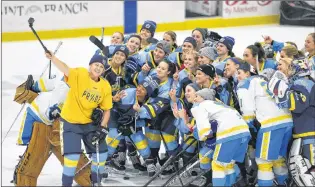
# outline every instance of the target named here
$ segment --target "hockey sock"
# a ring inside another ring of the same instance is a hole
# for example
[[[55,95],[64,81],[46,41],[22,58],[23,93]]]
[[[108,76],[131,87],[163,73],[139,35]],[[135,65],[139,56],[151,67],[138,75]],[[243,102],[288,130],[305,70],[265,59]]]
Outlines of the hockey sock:
[[[282,157],[274,161],[273,162],[273,167],[276,178],[279,185],[284,185],[286,180],[288,177],[288,169],[285,163],[285,159]]]
[[[92,182],[99,182],[101,181],[97,181],[97,172],[99,173],[99,180],[101,180],[101,176],[100,172],[101,173],[103,172],[105,168],[104,167],[106,162],[107,156],[107,152],[103,153],[99,153],[99,163],[97,163],[97,154],[95,153],[92,154],[92,158],[91,173],[91,178]]]
[[[80,154],[65,154],[64,157],[64,162],[62,178],[62,185],[65,186],[71,186],[73,182],[74,177],[76,168],[80,157]]]

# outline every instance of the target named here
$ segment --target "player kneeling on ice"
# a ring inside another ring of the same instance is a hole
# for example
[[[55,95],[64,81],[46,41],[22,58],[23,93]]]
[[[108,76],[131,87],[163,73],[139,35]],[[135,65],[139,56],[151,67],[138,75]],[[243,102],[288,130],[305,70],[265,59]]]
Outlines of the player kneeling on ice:
[[[54,119],[59,118],[61,107],[65,99],[69,89],[68,85],[64,81],[64,77],[60,80],[55,79],[50,79],[42,77],[34,83],[32,75],[29,75],[27,80],[25,83],[18,87],[25,86],[24,92],[18,92],[15,98],[15,101],[19,102],[29,97],[30,95],[37,96],[33,101],[29,100],[22,120],[17,145],[27,145],[27,148],[16,167],[14,174],[14,179],[13,181],[16,186],[36,186],[39,175],[50,155],[50,150],[62,163],[62,156],[60,152],[59,127],[59,121]],[[74,178],[79,185],[85,186],[90,184],[90,171],[86,169]],[[79,162],[79,165],[83,165],[87,163],[87,158],[83,153]],[[31,93],[27,95],[24,94],[20,95],[19,93]]]
[[[290,166],[290,170],[292,177],[298,186],[314,186],[315,176],[315,82],[311,77],[311,73],[305,60],[306,59],[301,59],[293,60],[289,58],[281,58],[278,65],[278,69],[268,83],[268,89],[272,92],[276,102],[279,107],[285,109],[290,109],[292,116],[294,125],[293,130],[293,135],[294,141],[291,147],[289,160]]]
[[[232,186],[236,180],[236,175],[234,169],[235,162],[243,162],[250,137],[248,126],[246,123],[236,110],[215,99],[215,92],[211,89],[206,88],[196,92],[195,105],[191,110],[196,122],[199,140],[203,141],[204,140],[213,133],[210,122],[212,120],[216,120],[218,124],[216,135],[216,144],[211,164],[213,173],[212,174],[212,178],[213,186]]]
[[[145,126],[145,119],[139,118],[138,108],[149,101],[150,97],[153,93],[159,86],[159,79],[148,76],[135,88],[129,88],[122,90],[120,96],[119,100],[115,103],[111,112],[111,117],[109,123],[109,133],[106,140],[108,147],[108,153],[109,158],[114,154],[120,140],[125,137],[128,146],[130,147],[128,155],[130,158],[135,169],[141,170],[142,171],[146,169],[143,165],[142,167],[137,151],[137,150],[143,158],[145,160],[149,158],[151,154],[150,148],[148,145],[148,141],[141,129]]]
[[[107,148],[105,140],[107,124],[110,116],[110,110],[112,107],[112,96],[111,87],[109,83],[100,76],[105,72],[104,66],[108,58],[100,55],[94,55],[91,59],[89,65],[89,70],[82,68],[70,68],[51,53],[46,53],[46,57],[52,61],[56,66],[65,76],[65,80],[70,88],[61,113],[60,131],[62,153],[64,156],[64,165],[62,179],[62,186],[72,186],[73,180],[80,155],[82,151],[81,148],[81,139],[84,142],[87,153],[92,153],[91,180],[93,185],[100,184],[101,178],[98,172],[103,170],[107,156]],[[94,125],[93,120],[91,119],[93,111],[98,107],[104,110],[100,124]]]

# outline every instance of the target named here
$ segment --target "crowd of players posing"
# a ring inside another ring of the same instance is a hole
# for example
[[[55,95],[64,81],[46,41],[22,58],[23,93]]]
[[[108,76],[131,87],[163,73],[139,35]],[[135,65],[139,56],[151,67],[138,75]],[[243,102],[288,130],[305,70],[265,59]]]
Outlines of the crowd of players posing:
[[[209,185],[218,186],[247,185],[256,183],[260,186],[285,185],[295,178],[298,185],[312,185],[315,174],[315,33],[311,33],[306,37],[303,51],[298,49],[294,42],[279,42],[266,35],[263,42],[250,45],[244,50],[243,58],[235,57],[233,50],[235,39],[230,36],[221,36],[217,33],[201,28],[194,29],[191,36],[186,38],[180,47],[176,43],[176,33],[172,31],[165,32],[162,40],[155,39],[154,34],[157,26],[154,21],[146,21],[138,34],[133,34],[126,36],[119,32],[113,33],[110,45],[96,51],[89,64],[89,68],[70,68],[51,53],[45,54],[64,75],[57,85],[51,87],[59,96],[54,95],[44,96],[43,100],[49,100],[49,104],[41,105],[38,97],[28,108],[21,128],[18,144],[27,146],[32,136],[32,124],[36,121],[50,125],[55,119],[60,117],[60,128],[61,148],[64,159],[62,186],[72,186],[81,152],[81,140],[85,143],[86,153],[91,154],[91,183],[96,186],[107,172],[124,171],[127,154],[135,170],[148,171],[149,177],[153,177],[158,171],[162,177],[172,175],[182,166],[186,167],[199,154],[199,169],[191,168],[186,176],[203,174],[195,180],[200,183],[190,185],[205,186]],[[299,150],[295,158],[302,158],[307,168],[307,174],[289,177],[287,164],[289,149]],[[41,78],[32,85],[31,89],[39,93],[47,91],[51,81]],[[166,151],[165,158],[161,158],[159,153],[162,142]],[[161,172],[156,164],[163,166],[169,158],[176,157],[170,165],[167,161]],[[300,145],[292,144],[292,140],[299,140]],[[246,159],[251,161],[249,166],[244,164]],[[140,155],[145,162],[141,164]]]

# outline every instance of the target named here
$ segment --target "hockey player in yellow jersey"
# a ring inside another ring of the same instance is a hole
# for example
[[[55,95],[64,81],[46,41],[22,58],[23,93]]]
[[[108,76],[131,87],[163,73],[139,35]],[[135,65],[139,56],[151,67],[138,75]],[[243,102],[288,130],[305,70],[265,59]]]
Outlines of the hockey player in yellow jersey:
[[[110,115],[110,110],[112,107],[112,95],[110,83],[101,77],[105,70],[104,66],[107,61],[107,57],[97,54],[92,57],[89,63],[89,69],[83,68],[70,68],[51,53],[46,53],[46,57],[52,61],[56,66],[65,76],[65,80],[70,88],[65,102],[61,114],[60,132],[62,152],[64,156],[64,165],[62,179],[62,186],[70,186],[72,185],[75,172],[81,151],[81,139],[84,142],[87,154],[92,153],[91,179],[93,187],[96,183],[100,183],[100,171],[103,171],[107,155],[107,147],[104,140],[106,136],[106,131],[107,125]],[[102,120],[99,120],[98,124],[94,124],[92,119],[92,113],[97,108],[104,110]]]

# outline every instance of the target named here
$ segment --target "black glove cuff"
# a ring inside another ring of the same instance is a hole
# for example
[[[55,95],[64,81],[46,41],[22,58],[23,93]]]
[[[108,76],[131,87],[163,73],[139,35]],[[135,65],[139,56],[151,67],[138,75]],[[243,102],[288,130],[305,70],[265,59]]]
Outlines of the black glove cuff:
[[[102,126],[100,127],[100,131],[106,134],[108,134],[107,128]]]

